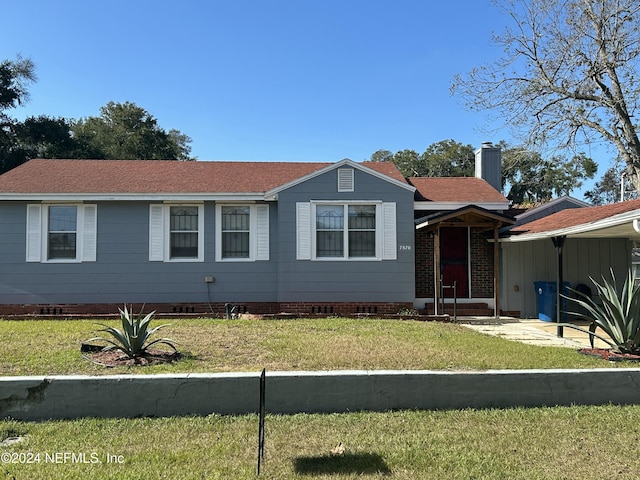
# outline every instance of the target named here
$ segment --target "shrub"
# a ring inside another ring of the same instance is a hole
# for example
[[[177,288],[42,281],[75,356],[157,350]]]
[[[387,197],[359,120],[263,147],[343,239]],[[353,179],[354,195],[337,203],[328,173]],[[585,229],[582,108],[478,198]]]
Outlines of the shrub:
[[[571,288],[578,298],[565,297],[583,307],[587,313],[587,317],[591,322],[588,330],[571,324],[563,324],[569,327],[589,333],[592,348],[594,344],[594,338],[598,338],[608,344],[614,352],[623,353],[640,353],[640,288],[635,286],[635,278],[632,272],[630,271],[619,295],[616,290],[616,283],[614,273],[611,269],[612,282],[610,282],[602,276],[602,285],[591,278],[597,290],[598,303],[588,296]],[[596,334],[598,328],[604,331],[607,337]]]
[[[125,304],[123,310],[119,308],[122,330],[102,324],[98,324],[105,328],[98,331],[105,332],[111,335],[111,338],[99,337],[90,338],[87,342],[98,340],[108,343],[104,350],[113,349],[120,350],[130,358],[141,356],[146,354],[149,348],[155,345],[164,344],[177,351],[174,340],[166,338],[161,338],[150,341],[150,337],[159,330],[170,324],[164,324],[153,328],[149,328],[151,320],[156,312],[154,311],[143,317],[143,307],[138,315],[134,317],[132,310],[128,310]]]

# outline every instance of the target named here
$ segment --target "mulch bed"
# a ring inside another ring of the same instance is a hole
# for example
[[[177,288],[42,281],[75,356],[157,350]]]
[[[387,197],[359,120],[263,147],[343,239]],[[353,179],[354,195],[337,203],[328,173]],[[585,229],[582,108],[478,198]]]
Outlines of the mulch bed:
[[[584,348],[579,350],[579,353],[586,355],[598,357],[608,361],[640,361],[640,355],[632,354],[627,354],[615,353],[608,349],[598,348]]]
[[[145,354],[141,356],[130,358],[122,352],[118,350],[111,350],[103,351],[101,346],[82,344],[81,349],[84,358],[98,365],[106,367],[131,366],[144,366],[153,365],[161,363],[171,363],[178,360],[182,357],[181,353],[176,351],[172,352],[151,349]]]

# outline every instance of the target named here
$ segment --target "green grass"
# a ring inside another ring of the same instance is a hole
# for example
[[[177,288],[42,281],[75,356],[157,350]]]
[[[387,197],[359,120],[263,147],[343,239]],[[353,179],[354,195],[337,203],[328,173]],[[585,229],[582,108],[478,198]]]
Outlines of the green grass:
[[[267,416],[265,454],[261,479],[317,478],[324,479],[382,478],[387,479],[592,479],[613,478],[621,480],[638,478],[640,458],[635,452],[640,434],[640,407],[601,406],[492,410],[436,411],[315,415]],[[25,434],[25,442],[0,448],[0,453],[40,455],[40,464],[16,464],[3,462],[0,466],[0,478],[82,479],[89,478],[112,479],[255,479],[257,451],[257,416],[249,415],[237,417],[218,416],[152,419],[99,419],[35,423],[7,421],[0,424],[0,438]],[[73,464],[69,456],[65,463],[45,463],[45,453],[85,453],[85,459],[97,458],[101,464]],[[332,457],[329,451],[341,441],[346,449],[343,457]],[[107,455],[122,456],[124,463],[106,463]]]
[[[0,376],[27,375],[79,374],[98,375],[124,373],[146,373],[220,372],[272,370],[411,369],[465,370],[552,368],[582,368],[628,366],[623,363],[613,364],[580,354],[569,348],[531,346],[481,334],[455,324],[412,321],[340,318],[336,319],[290,320],[244,320],[182,319],[171,321],[172,325],[162,330],[161,335],[176,340],[179,350],[186,354],[185,358],[173,364],[144,367],[121,367],[108,369],[88,362],[80,353],[80,343],[94,336],[100,327],[88,320],[58,321],[43,320],[27,321],[0,321],[0,337],[2,341],[2,354],[0,358]],[[157,319],[152,325],[165,322]],[[107,323],[117,327],[117,321]]]

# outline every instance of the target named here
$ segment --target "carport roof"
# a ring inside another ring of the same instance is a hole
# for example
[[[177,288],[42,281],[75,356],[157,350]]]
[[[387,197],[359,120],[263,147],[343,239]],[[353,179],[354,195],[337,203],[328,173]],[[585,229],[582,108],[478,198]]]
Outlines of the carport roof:
[[[563,236],[582,238],[640,238],[640,199],[607,205],[563,210],[537,220],[511,228],[507,237],[500,239],[507,242],[528,241]]]

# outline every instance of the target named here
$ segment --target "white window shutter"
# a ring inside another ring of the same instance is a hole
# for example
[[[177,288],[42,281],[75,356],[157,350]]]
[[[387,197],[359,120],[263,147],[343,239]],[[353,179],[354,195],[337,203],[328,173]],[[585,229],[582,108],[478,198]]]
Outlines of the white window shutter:
[[[350,168],[338,168],[338,192],[354,192],[354,169]]]
[[[41,215],[42,207],[38,204],[29,204],[27,207],[26,257],[26,262],[40,262],[42,253],[42,224]]]
[[[297,254],[296,256],[297,260],[311,260],[311,203],[300,202],[296,204],[296,224]]]
[[[150,211],[149,236],[149,261],[164,261],[164,207],[160,204],[150,204]]]
[[[257,205],[256,208],[257,225],[256,238],[256,260],[269,260],[269,205]]]
[[[397,260],[397,243],[396,220],[396,203],[390,202],[386,202],[382,204],[383,228],[383,260]]]
[[[82,256],[81,261],[96,261],[97,229],[97,205],[83,205],[82,208]]]

